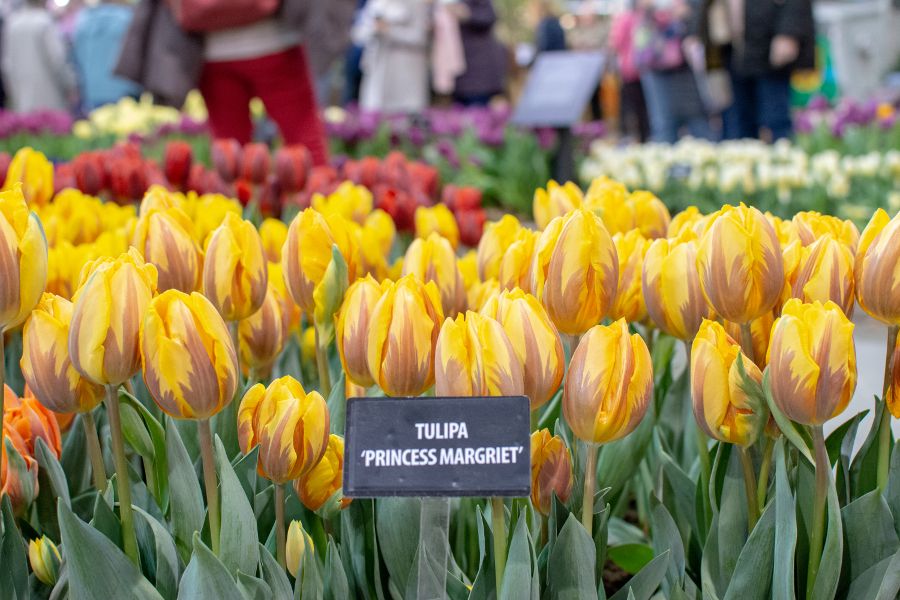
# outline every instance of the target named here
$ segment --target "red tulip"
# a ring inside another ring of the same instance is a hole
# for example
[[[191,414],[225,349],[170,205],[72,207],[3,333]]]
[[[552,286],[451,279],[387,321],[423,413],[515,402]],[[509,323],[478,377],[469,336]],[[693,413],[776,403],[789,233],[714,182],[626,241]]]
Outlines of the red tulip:
[[[189,179],[193,157],[192,147],[187,142],[180,140],[170,141],[166,146],[164,160],[164,171],[166,179],[170,184],[178,189],[185,189]]]

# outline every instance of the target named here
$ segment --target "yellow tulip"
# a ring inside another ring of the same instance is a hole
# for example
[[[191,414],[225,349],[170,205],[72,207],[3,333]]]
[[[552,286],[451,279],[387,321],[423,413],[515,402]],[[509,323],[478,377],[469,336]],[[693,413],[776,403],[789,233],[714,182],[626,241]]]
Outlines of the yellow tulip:
[[[443,204],[438,204],[432,207],[421,206],[416,208],[414,217],[415,231],[416,237],[420,239],[428,238],[433,233],[437,233],[449,241],[454,250],[458,247],[460,235],[457,223],[454,214]]]
[[[571,456],[567,447],[561,437],[551,435],[547,428],[534,432],[531,436],[531,477],[532,483],[531,500],[535,510],[544,515],[548,515],[552,507],[552,499],[554,494],[564,505],[568,500],[573,486],[573,477]]]
[[[373,198],[371,192],[364,186],[355,184],[349,181],[343,181],[336,190],[327,196],[320,194],[314,194],[311,203],[313,209],[324,214],[335,213],[349,221],[353,221],[361,225],[372,211],[373,205]]]
[[[52,203],[43,206],[35,207],[43,226],[49,245],[52,246],[66,240],[74,244],[92,243],[105,229],[110,229],[120,224],[120,216],[134,216],[133,206],[129,210],[114,204],[104,204],[98,199],[84,194],[76,189],[64,189],[54,196]]]
[[[413,276],[405,276],[388,286],[372,311],[367,339],[367,360],[372,378],[389,396],[418,396],[434,384],[434,355],[436,342],[444,317],[438,290],[433,282],[424,283]]]
[[[490,300],[482,309],[483,314],[495,319],[502,325],[523,368],[524,394],[529,397],[532,410],[546,404],[555,394],[559,388],[565,371],[565,357],[560,336],[545,310],[535,297],[519,289],[504,291]]]
[[[482,281],[490,278],[499,279],[501,261],[511,245],[518,237],[523,228],[515,216],[507,214],[498,221],[488,223],[485,227],[477,248],[477,256],[478,274]]]
[[[547,185],[546,189],[540,188],[535,190],[533,201],[533,215],[539,229],[544,230],[554,218],[563,216],[582,205],[583,194],[580,188],[573,182],[567,182],[561,186],[556,181],[550,180]]]
[[[590,443],[601,444],[611,442],[628,435],[639,423],[646,412],[652,398],[653,378],[651,359],[646,344],[638,334],[630,335],[626,321],[621,319],[608,326],[597,325],[584,334],[571,359],[563,396],[563,412],[567,423],[578,438]]]
[[[291,481],[310,471],[321,459],[327,449],[330,423],[328,410],[324,399],[316,390],[306,393],[300,383],[288,375],[270,383],[267,388],[261,384],[256,384],[248,390],[241,401],[238,411],[238,438],[241,451],[245,454],[259,445],[258,471],[264,477],[277,484]]]
[[[534,255],[534,250],[540,237],[540,232],[534,232],[523,228],[519,235],[507,248],[500,262],[498,278],[501,289],[512,289],[519,288],[529,292],[532,288],[532,267]]]
[[[240,349],[241,364],[253,369],[266,370],[272,365],[283,349],[291,330],[291,316],[287,311],[283,300],[275,284],[270,281],[262,307],[252,315],[239,323],[238,334]]]
[[[0,284],[0,332],[16,327],[24,321],[40,299],[46,285],[48,273],[48,249],[40,221],[34,213],[29,211],[20,187],[16,186],[12,189],[0,192]]]
[[[543,232],[536,246],[533,273],[534,294],[542,302],[551,318],[561,332],[572,335],[581,334],[600,321],[609,311],[616,296],[618,276],[618,259],[614,243],[599,217],[585,209],[579,209],[566,216],[554,219]]]
[[[761,369],[765,368],[772,327],[775,319],[775,314],[772,312],[768,312],[750,322],[751,340],[753,351],[753,360]],[[725,321],[724,326],[725,330],[729,336],[736,340],[741,340],[742,334],[740,325],[729,321]]]
[[[821,237],[830,236],[843,244],[854,254],[859,240],[860,234],[855,224],[851,220],[846,220],[812,211],[805,211],[794,214],[792,221],[796,228],[797,234],[803,245],[808,247]]]
[[[317,511],[342,489],[342,484],[344,457],[344,438],[334,434],[330,434],[326,450],[321,460],[308,472],[294,482],[295,491],[306,508],[312,511]],[[345,508],[349,503],[349,499],[344,499],[339,502],[339,508]]]
[[[140,203],[138,215],[142,217],[154,210],[158,210],[165,211],[171,209],[176,209],[183,210],[186,203],[185,197],[179,193],[175,193],[160,185],[151,185],[145,193]]]
[[[829,235],[818,239],[810,245],[797,248],[798,264],[791,276],[791,296],[807,303],[817,301],[824,302],[831,301],[837,304],[848,316],[852,314],[854,299],[854,281],[853,277],[854,257],[850,248]]]
[[[667,229],[666,237],[673,238],[677,238],[685,231],[693,231],[699,234],[705,229],[705,225],[704,221],[706,216],[702,214],[696,206],[691,205],[674,216],[671,220]],[[696,228],[701,228],[698,232]]]
[[[408,248],[404,258],[403,275],[412,275],[426,282],[434,282],[440,292],[444,314],[452,317],[466,309],[466,291],[453,247],[450,242],[436,233],[432,233],[424,240],[420,238],[413,241]]]
[[[244,220],[232,213],[228,213],[221,225],[212,234],[206,248],[206,256],[202,276],[204,292],[226,321],[241,321],[259,310],[265,297],[268,277],[267,265],[259,233],[250,221]]]
[[[758,366],[742,353],[740,344],[727,334],[722,325],[715,321],[704,320],[692,344],[690,361],[693,410],[697,423],[706,434],[715,439],[747,448],[755,442],[768,418],[768,412],[759,400],[747,393],[740,367],[742,363],[746,377],[760,385],[762,381],[762,374]]]
[[[441,328],[435,351],[435,393],[439,396],[502,396],[523,395],[523,379],[522,366],[502,326],[494,319],[469,311],[455,319],[447,318]]]
[[[89,380],[101,385],[119,385],[135,374],[140,368],[139,334],[143,317],[156,290],[158,273],[152,264],[144,263],[136,249],[132,249],[116,258],[103,258],[85,266],[84,284],[75,294],[68,344],[71,361],[76,370]]]
[[[371,374],[367,360],[367,337],[370,327],[372,314],[375,306],[391,282],[385,281],[380,284],[370,276],[358,280],[350,286],[345,294],[343,303],[335,321],[335,330],[338,352],[348,380],[365,387],[375,385]]]
[[[848,404],[856,387],[856,355],[853,333],[854,325],[834,302],[804,304],[798,299],[792,299],[783,307],[782,314],[773,327],[768,359],[771,391],[774,402],[789,419],[805,425],[819,425],[842,412]]]
[[[182,208],[189,216],[194,225],[193,231],[194,237],[202,247],[206,246],[209,237],[224,221],[228,214],[234,214],[237,218],[242,216],[242,208],[239,202],[221,195],[213,194],[208,194],[198,197],[189,195],[187,200]]]
[[[269,262],[277,263],[281,263],[281,251],[287,237],[288,227],[281,219],[267,218],[260,224],[259,232],[263,245],[265,255]]]
[[[741,323],[747,323],[767,312],[772,310],[781,295],[785,280],[781,245],[773,227],[758,209],[742,204],[738,207],[725,206],[718,212],[701,239],[697,253],[697,261],[703,293],[717,314],[730,321]]]
[[[623,197],[624,187],[614,181],[600,186],[596,184],[603,179],[597,179],[587,192],[584,204],[600,216],[611,233],[626,233],[634,229],[639,229],[643,236],[649,239],[664,238],[667,234],[671,218],[667,208],[660,199],[650,192],[640,190]],[[603,189],[602,193],[597,191],[598,187]]]
[[[625,232],[635,227],[633,210],[628,204],[629,192],[623,184],[606,176],[601,176],[592,181],[584,197],[584,206],[595,213],[603,219],[605,225],[611,233]]]
[[[616,298],[610,310],[610,319],[616,319],[623,318],[630,322],[642,321],[647,315],[647,310],[642,291],[642,269],[644,257],[652,241],[644,237],[638,229],[634,229],[625,234],[618,233],[613,236],[613,241],[616,247],[618,259],[618,281]]]
[[[158,273],[158,287],[160,291],[175,289],[188,293],[197,290],[199,286],[203,259],[202,251],[190,232],[192,225],[186,214],[177,208],[172,208],[165,210],[151,210],[143,214],[138,221],[131,243],[144,255],[144,260],[155,265]]]
[[[366,218],[363,224],[363,231],[364,239],[370,240],[376,244],[385,258],[390,255],[396,235],[396,227],[393,220],[388,213],[380,209],[374,209]]]
[[[784,220],[767,211],[764,215],[766,219],[772,226],[783,249],[794,242],[799,242],[800,238],[797,225],[793,220]],[[718,216],[718,213],[713,213],[712,217]],[[702,235],[702,230],[698,235]]]
[[[481,281],[478,270],[477,255],[477,250],[470,250],[461,257],[457,259],[457,264],[463,279],[463,284],[467,291]]]
[[[312,538],[303,527],[301,522],[296,520],[291,522],[288,528],[286,539],[285,559],[287,568],[293,577],[297,578],[301,572],[302,562],[304,555],[309,552],[314,552],[314,544]]]
[[[26,322],[23,332],[23,347],[21,368],[26,383],[37,399],[47,408],[58,413],[89,412],[104,399],[104,391],[102,387],[82,377],[72,365],[69,355],[68,340],[73,311],[73,303],[61,297],[45,293],[40,302]]]
[[[284,278],[281,264],[268,262],[268,284],[274,288],[276,295],[282,306],[282,310],[286,317],[288,325],[288,333],[296,331],[300,324],[302,312],[296,304],[287,289]]]
[[[857,300],[861,308],[870,315],[879,320],[890,325],[900,325],[900,271],[896,268],[900,258],[900,213],[891,219],[884,210],[878,209],[860,236],[854,270]]]
[[[491,298],[499,293],[501,289],[498,281],[493,278],[483,282],[476,281],[467,291],[466,295],[467,299],[467,306],[472,310],[480,311]]]
[[[311,326],[303,330],[300,336],[300,343],[301,361],[304,363],[315,363],[316,359],[315,350],[315,328]]]
[[[44,154],[29,147],[23,147],[16,152],[7,170],[5,182],[3,186],[3,190],[11,190],[20,182],[22,186],[22,192],[29,205],[36,206],[42,206],[48,204],[53,196],[54,190],[54,167]]]
[[[56,545],[46,535],[28,542],[28,552],[29,562],[36,578],[47,586],[54,586],[58,580],[61,563],[61,556]]]

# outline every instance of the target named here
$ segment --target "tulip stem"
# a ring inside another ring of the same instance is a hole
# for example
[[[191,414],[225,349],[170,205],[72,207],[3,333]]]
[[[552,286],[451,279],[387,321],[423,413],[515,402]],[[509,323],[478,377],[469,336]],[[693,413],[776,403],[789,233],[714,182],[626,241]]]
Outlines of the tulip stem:
[[[879,437],[877,473],[877,483],[879,489],[882,493],[886,492],[889,472],[891,433],[891,414],[886,404],[886,398],[892,382],[892,369],[893,355],[898,335],[898,326],[888,326],[882,401],[885,402],[881,416],[878,433]]]
[[[491,500],[492,510],[492,523],[495,560],[495,567],[496,589],[499,596],[502,585],[502,581],[505,570],[507,555],[507,534],[505,516],[505,510],[503,498],[494,496]]]
[[[200,444],[204,481],[207,499],[210,534],[213,554],[219,555],[220,543],[220,529],[221,525],[219,499],[217,479],[214,461],[212,433],[209,419],[202,419],[197,422]]]
[[[584,476],[584,488],[582,508],[582,523],[589,535],[593,538],[593,530],[592,530],[594,510],[594,496],[596,480],[596,467],[598,455],[598,448],[596,444],[588,442]]]
[[[237,363],[237,367],[236,371],[238,380],[238,389],[241,389],[240,383],[241,379],[240,350],[239,325],[239,321],[230,321],[228,323],[229,331],[231,336],[235,351]]]
[[[770,437],[766,436],[766,443],[764,448],[763,455],[757,487],[757,505],[760,510],[764,508],[767,500],[768,484],[772,461],[774,445],[774,439]]]
[[[275,517],[276,539],[276,552],[278,564],[285,568],[286,564],[286,543],[285,520],[284,508],[285,502],[284,488],[282,484],[275,484]]]
[[[741,345],[744,355],[752,362],[756,363],[755,351],[754,348],[752,335],[751,322],[740,324],[741,338]]]
[[[757,501],[757,480],[749,448],[740,447],[740,455],[743,471],[748,510],[748,533],[752,531],[758,519],[759,513],[759,509]]]
[[[324,398],[328,398],[331,391],[331,385],[328,361],[327,353],[327,349],[321,342],[321,337],[318,324],[314,324],[315,340],[316,362],[318,371],[320,387],[320,392]]]
[[[130,479],[122,434],[117,385],[107,385],[106,405],[110,429],[112,450],[114,455],[117,477],[117,486],[123,543],[125,552],[136,566],[141,564],[134,526],[131,500]]]
[[[709,497],[709,481],[711,470],[711,466],[708,443],[708,438],[696,423],[696,430],[695,438],[698,454],[702,490],[701,501],[703,509],[703,516],[706,521],[704,525],[704,531],[708,524],[708,520],[711,519],[711,513]],[[685,340],[686,364],[685,374],[690,384],[691,370],[692,341]]]
[[[95,488],[101,493],[106,491],[107,483],[107,476],[101,448],[99,441],[95,420],[91,411],[87,411],[82,415],[84,426],[85,439],[92,467],[92,472]]]
[[[821,426],[814,426],[812,430],[815,454],[815,487],[813,520],[810,538],[809,567],[808,565],[806,599],[811,600],[820,564],[825,530],[825,510],[830,476],[830,465],[825,444],[823,431]]]

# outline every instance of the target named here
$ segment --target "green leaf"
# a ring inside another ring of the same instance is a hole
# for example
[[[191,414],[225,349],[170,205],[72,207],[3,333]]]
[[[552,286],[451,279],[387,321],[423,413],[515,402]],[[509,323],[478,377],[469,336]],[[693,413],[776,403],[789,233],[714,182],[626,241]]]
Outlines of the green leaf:
[[[68,486],[63,470],[56,457],[46,444],[43,439],[39,437],[36,441],[35,448],[35,457],[41,470],[46,474],[52,488],[53,494],[68,506],[71,506],[71,503]]]
[[[885,498],[892,513],[895,532],[900,536],[900,444],[895,444],[892,453],[887,488]]]
[[[342,600],[350,597],[350,590],[346,575],[340,557],[339,551],[334,543],[333,539],[329,539],[326,553],[324,577],[325,600]]]
[[[177,550],[174,540],[164,525],[151,515],[139,507],[134,507],[135,516],[139,517],[135,521],[138,528],[138,540],[141,547],[141,555],[146,561],[154,563],[152,569],[155,587],[166,600],[173,600],[177,597],[179,580],[181,572]],[[145,535],[140,535],[146,527]],[[145,528],[140,525],[145,524]]]
[[[221,512],[220,555],[221,560],[232,573],[239,571],[246,573],[255,573],[259,559],[258,552],[256,520],[250,503],[242,488],[228,459],[221,441],[216,439],[215,448],[220,486]]]
[[[117,476],[114,474],[107,489],[106,493],[95,495],[94,508],[90,525],[95,529],[107,537],[112,543],[118,547],[122,546],[121,524],[117,515],[113,510],[112,504],[114,501],[114,486]]]
[[[813,589],[813,598],[827,600],[835,597],[842,567],[843,545],[843,535],[840,508],[834,485],[829,485],[827,499],[826,536],[818,574]]]
[[[193,554],[181,580],[178,600],[242,600],[244,599],[227,568],[200,539],[200,533],[195,533],[193,537]]]
[[[343,436],[345,427],[346,403],[346,396],[345,375],[342,370],[340,375],[333,384],[331,391],[327,399],[327,405],[330,417],[330,431],[335,434]]]
[[[290,582],[284,569],[280,567],[274,557],[260,543],[258,545],[260,560],[260,575],[267,584],[272,592],[275,600],[290,599],[293,593]]]
[[[120,404],[120,412],[123,436],[129,445],[140,455],[147,460],[152,461],[154,457],[154,452],[153,445],[148,432],[140,416],[135,408],[127,402],[122,401]]]
[[[671,552],[667,578],[670,590],[679,589],[685,577],[686,559],[684,545],[680,532],[674,520],[665,505],[657,502],[651,513],[651,529],[653,533],[652,540],[654,554],[658,555],[667,550]]]
[[[38,493],[35,474],[38,469],[38,465],[33,463],[29,465],[12,443],[11,439],[4,435],[1,440],[5,447],[7,472],[6,477],[19,480],[20,486],[20,496],[23,506],[30,506]]]
[[[499,596],[499,600],[516,600],[530,598],[531,594],[532,573],[531,569],[532,563],[531,555],[533,551],[526,526],[526,519],[523,515],[518,519],[509,549],[506,566],[503,577],[501,590]]]
[[[353,572],[353,576],[357,584],[357,592],[362,594],[364,599],[368,600],[376,597],[375,574],[379,567],[379,562],[376,547],[374,526],[375,522],[373,501],[369,499],[356,499],[348,507],[340,512],[341,526],[341,551],[346,552],[350,568]]]
[[[774,556],[772,596],[773,600],[795,600],[795,594],[794,584],[795,578],[795,554],[797,538],[796,500],[788,481],[786,462],[785,442],[780,439],[776,442],[773,459],[776,471],[775,496],[776,516],[775,535],[777,540]]]
[[[0,600],[12,600],[28,598],[28,572],[25,543],[16,524],[9,496],[4,494],[0,500],[0,510],[2,510],[2,536],[0,536]]]
[[[192,552],[192,540],[194,532],[202,531],[205,517],[205,510],[200,486],[195,470],[183,443],[178,428],[173,421],[169,419],[166,440],[166,451],[168,458],[168,475],[170,490],[169,518],[171,522],[173,534],[182,559],[187,562]]]
[[[862,573],[881,561],[894,555],[900,548],[900,541],[893,527],[892,515],[886,502],[879,490],[873,490],[844,507],[842,511],[845,538],[847,546],[845,554],[849,562],[849,576],[851,580],[857,579]]]
[[[653,548],[645,544],[624,544],[626,545],[612,546],[608,548],[608,558],[611,560],[623,570],[630,574],[638,573],[647,564],[652,561],[655,555]]]
[[[847,598],[870,598],[874,600],[896,600],[900,591],[900,551],[892,556],[885,558],[865,571],[851,583],[846,595]]]
[[[61,467],[66,476],[71,495],[76,496],[83,490],[90,489],[90,461],[87,456],[86,450],[84,425],[82,415],[77,415],[68,433],[63,439],[62,450],[60,461]]]
[[[237,409],[240,402],[236,399],[227,404],[224,409],[215,415],[211,420],[212,431],[215,437],[219,438],[226,452],[226,456],[236,456],[240,451],[237,435]],[[241,398],[245,389],[236,398]]]
[[[830,463],[834,464],[840,456],[845,438],[848,434],[851,442],[855,438],[855,434],[860,423],[868,414],[869,410],[864,410],[855,415],[835,429],[826,439],[826,448]]]
[[[148,487],[160,508],[164,512],[168,509],[169,495],[169,488],[167,458],[166,432],[161,424],[140,401],[122,388],[120,395],[123,419],[123,434],[125,434],[124,415],[129,412],[125,407],[130,407],[138,414],[146,427],[140,427],[140,431],[149,435],[150,448],[139,449],[136,445],[134,447],[143,458],[151,464],[152,473],[147,473]],[[145,443],[142,438],[141,445]]]
[[[239,572],[237,576],[237,588],[246,600],[270,600],[274,597],[272,591],[266,582],[261,579]]]
[[[301,560],[301,567],[294,588],[294,598],[297,600],[323,600],[324,588],[322,580],[322,576],[315,552],[305,552]]]
[[[763,387],[766,399],[769,409],[779,428],[787,439],[797,448],[810,464],[814,464],[814,460],[810,451],[809,445],[790,420],[783,414],[775,403],[771,393],[771,389],[769,383],[769,371],[767,368],[763,376]]]
[[[410,572],[418,551],[420,511],[420,500],[415,498],[380,498],[375,501],[376,513],[376,528],[380,551],[391,579],[399,589],[405,590],[410,576]]]
[[[750,535],[742,550],[725,594],[725,600],[751,600],[755,598],[762,600],[770,597],[770,592],[774,558],[775,530],[775,519],[776,507],[775,503],[769,503]]]
[[[877,476],[879,445],[878,436],[879,424],[885,411],[885,403],[876,397],[873,424],[867,436],[852,462],[850,469],[850,498],[854,499],[877,488]]]
[[[592,538],[574,515],[570,514],[557,538],[549,558],[547,588],[554,597],[574,598],[591,598],[597,595],[597,583],[595,577],[595,546]]]
[[[598,481],[599,488],[610,487],[613,494],[618,494],[626,482],[633,477],[645,455],[651,439],[655,420],[649,417],[644,419],[632,433],[620,440],[602,446],[598,461],[598,471],[601,477]]]
[[[666,551],[653,559],[639,572],[626,583],[624,587],[612,596],[610,600],[623,600],[627,598],[633,598],[637,600],[649,600],[656,591],[666,574],[671,553]]]
[[[75,516],[61,501],[58,506],[58,515],[66,561],[66,570],[69,580],[69,595],[74,600],[94,600],[100,598],[114,598],[118,600],[162,600],[162,597],[144,577],[126,555],[102,534],[89,526]]]

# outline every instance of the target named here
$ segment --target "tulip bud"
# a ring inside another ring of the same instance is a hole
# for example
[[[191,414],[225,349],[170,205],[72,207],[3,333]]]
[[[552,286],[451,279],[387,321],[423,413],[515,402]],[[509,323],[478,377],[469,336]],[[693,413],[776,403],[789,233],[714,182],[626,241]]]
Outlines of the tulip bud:
[[[613,236],[618,258],[618,279],[617,294],[610,310],[610,319],[616,319],[623,318],[630,322],[640,322],[648,315],[642,291],[642,268],[644,257],[651,243],[636,228],[625,234],[618,233]]]
[[[253,183],[258,185],[265,182],[270,170],[270,156],[268,146],[262,143],[248,143],[243,148],[240,163],[240,171],[239,178]]]
[[[584,334],[571,359],[563,396],[563,412],[567,423],[578,438],[590,443],[601,444],[611,442],[626,436],[637,427],[646,412],[652,398],[653,380],[651,358],[644,340],[637,334],[629,335],[627,323],[621,319],[608,326],[596,325]]]
[[[581,206],[583,199],[582,190],[574,182],[567,182],[561,186],[555,181],[551,180],[547,185],[546,189],[538,188],[534,191],[533,204],[533,215],[538,227],[542,230],[546,228],[554,218],[563,216]]]
[[[891,219],[884,210],[878,209],[860,236],[856,254],[855,279],[857,300],[861,308],[871,316],[889,325],[900,325],[900,274],[896,269],[900,256],[900,214]]]
[[[751,341],[753,349],[753,362],[762,369],[765,368],[771,332],[775,317],[774,313],[768,312],[750,322]],[[743,334],[740,325],[727,320],[723,325],[727,334],[736,340],[740,340]]]
[[[362,225],[365,221],[367,216],[372,212],[373,204],[372,194],[366,187],[353,184],[352,182],[346,181],[339,185],[335,191],[327,196],[315,194],[312,199],[311,204],[313,209],[324,214],[335,213],[347,220]]]
[[[547,403],[554,395],[559,388],[565,371],[565,357],[560,336],[545,310],[535,297],[518,289],[503,292],[488,301],[482,309],[482,313],[498,321],[502,325],[523,368],[524,394],[529,397],[533,410]]]
[[[213,233],[206,248],[206,258],[203,270],[203,291],[227,322],[239,321],[248,317],[260,309],[265,297],[268,277],[266,261],[261,238],[251,222],[229,213],[223,222]]]
[[[380,251],[386,258],[390,255],[396,235],[396,227],[390,215],[381,209],[374,209],[365,219],[363,226],[363,239],[373,243],[377,246]]]
[[[599,217],[585,209],[578,209],[566,216],[554,219],[543,232],[536,246],[533,270],[534,295],[542,302],[554,323],[561,332],[573,335],[581,334],[599,322],[608,312],[616,296],[618,276],[618,259],[614,243]]]
[[[768,418],[761,389],[758,395],[748,393],[748,385],[761,386],[762,374],[759,368],[742,353],[739,343],[732,338],[718,322],[704,320],[692,345],[690,362],[693,409],[697,423],[706,434],[715,439],[747,448],[756,441]]]
[[[28,551],[29,561],[36,578],[46,585],[51,587],[55,585],[59,576],[59,571],[61,564],[61,556],[57,547],[46,535],[40,538],[31,540],[28,545]]]
[[[389,396],[418,396],[434,384],[434,353],[437,340],[444,317],[438,290],[433,282],[424,283],[413,276],[405,276],[387,287],[372,311],[367,339],[367,360],[372,378]]]
[[[846,246],[851,252],[855,253],[860,235],[856,226],[851,220],[842,220],[836,217],[812,211],[804,211],[795,214],[792,220],[801,243],[805,246],[809,246],[822,237],[829,236]]]
[[[849,247],[829,235],[816,240],[810,246],[797,246],[798,260],[796,268],[791,276],[791,295],[807,303],[817,301],[824,302],[833,301],[848,315],[852,315],[854,299],[854,281],[853,276],[854,256]]]
[[[501,289],[497,280],[491,279],[483,282],[476,281],[467,291],[466,295],[468,308],[480,312],[487,302],[494,296],[500,293]]]
[[[184,209],[185,202],[183,196],[172,192],[160,185],[152,185],[146,192],[141,200],[139,207],[139,216],[142,217],[154,210],[159,211],[165,211],[171,209]]]
[[[209,194],[199,197],[197,201],[186,205],[184,209],[191,219],[194,225],[193,230],[194,237],[204,248],[208,243],[209,239],[215,229],[221,225],[230,212],[240,218],[242,214],[242,208],[238,201],[214,194]]]
[[[459,244],[460,234],[456,219],[451,211],[444,204],[438,204],[432,207],[420,206],[416,208],[414,217],[416,237],[420,239],[428,238],[433,233],[437,233],[448,240],[455,251]]]
[[[97,406],[104,397],[103,387],[82,377],[74,368],[69,357],[68,340],[73,308],[72,302],[46,292],[26,323],[23,332],[23,348],[21,367],[25,381],[38,400],[50,410],[61,413],[88,412]]]
[[[449,241],[437,234],[432,232],[427,239],[416,239],[410,245],[404,258],[403,269],[403,275],[412,275],[426,282],[434,282],[441,294],[443,311],[446,316],[454,316],[466,309],[466,293],[461,272],[458,267],[455,253]]]
[[[203,256],[201,249],[191,236],[190,232],[192,225],[187,215],[176,207],[164,210],[151,210],[143,214],[137,223],[131,243],[142,253],[145,261],[156,266],[158,274],[158,289],[162,291],[174,289],[189,293],[199,287]]]
[[[187,142],[182,140],[174,140],[167,143],[164,156],[164,171],[166,179],[169,183],[177,188],[184,188],[187,183],[190,174],[191,166],[193,159],[193,153],[191,145]]]
[[[17,183],[21,183],[21,190],[28,205],[36,207],[43,206],[49,203],[54,194],[54,167],[44,154],[29,147],[24,147],[16,152],[7,170],[3,190],[12,190]]]
[[[269,262],[277,263],[281,263],[281,251],[287,237],[288,227],[281,219],[267,218],[261,224],[259,228],[259,232],[263,245],[265,255]]]
[[[701,239],[697,253],[697,264],[700,271],[700,282],[703,293],[717,314],[730,321],[744,324],[773,309],[781,294],[785,279],[781,246],[773,227],[758,209],[742,204],[738,207],[725,206],[718,212]]]
[[[267,388],[260,384],[256,384],[248,390],[241,401],[238,411],[238,438],[241,451],[246,455],[254,446],[259,446],[258,472],[277,485],[293,480],[310,471],[321,459],[328,445],[329,429],[329,414],[324,398],[316,391],[306,393],[300,383],[288,375],[271,382]]]
[[[34,213],[29,211],[20,187],[0,192],[0,279],[4,283],[0,288],[0,332],[16,327],[23,322],[38,302],[46,285],[48,270],[48,249],[40,221]]]
[[[296,520],[291,522],[288,528],[286,540],[285,557],[286,565],[288,570],[294,578],[298,577],[301,571],[302,563],[304,555],[309,552],[314,552],[314,544],[312,538],[303,527],[301,522]]]
[[[435,393],[440,396],[504,396],[521,395],[523,391],[523,381],[522,366],[502,326],[494,319],[470,311],[453,319],[446,318],[439,335],[435,352]]]
[[[11,424],[4,422],[2,429],[2,444],[0,444],[0,498],[8,496],[15,514],[19,515],[33,502],[38,492],[38,464],[29,452],[25,441],[19,433]]]
[[[25,396],[20,399],[9,386],[4,385],[4,423],[19,434],[24,442],[26,453],[34,457],[37,439],[42,439],[57,458],[61,456],[61,434],[58,423],[53,412],[46,408],[34,396]]]
[[[531,500],[535,510],[544,515],[549,515],[552,505],[553,494],[563,503],[567,502],[572,491],[573,483],[572,463],[569,451],[561,437],[551,435],[547,428],[534,432],[531,436],[531,475],[532,485]]]
[[[477,247],[477,254],[478,274],[482,281],[492,278],[499,279],[501,261],[512,243],[516,240],[523,229],[518,220],[515,216],[507,214],[498,221],[487,224]]]
[[[628,199],[627,205],[632,212],[634,220],[633,227],[638,228],[643,236],[648,239],[655,239],[666,237],[671,218],[668,209],[662,201],[649,191],[640,190],[631,193]]]
[[[269,369],[283,349],[290,332],[291,322],[291,316],[287,312],[275,284],[270,281],[262,307],[254,314],[240,322],[238,328],[238,334],[240,345],[241,364],[253,369]]]
[[[667,229],[667,233],[665,237],[672,238],[677,238],[685,231],[692,231],[700,235],[705,228],[705,221],[707,217],[701,213],[696,206],[691,205],[674,216],[671,220]]]
[[[275,156],[275,170],[279,183],[286,192],[300,192],[304,187],[309,173],[313,165],[311,153],[304,145],[282,147],[277,150]]]
[[[534,232],[523,228],[515,240],[510,243],[501,259],[498,276],[500,288],[511,290],[517,288],[527,291],[532,290],[532,268],[534,257],[534,250],[540,237],[540,232]]]
[[[157,272],[155,266],[143,262],[137,250],[133,248],[115,259],[105,258],[85,266],[85,282],[75,295],[68,344],[70,358],[75,369],[92,382],[104,385],[119,385],[135,374],[140,369],[139,335],[142,319],[157,288]]]
[[[900,418],[900,341],[899,339],[892,351],[891,360],[891,379],[889,387],[885,397],[885,402],[888,409],[895,418]]]
[[[144,380],[151,395],[162,410],[173,417],[181,419],[207,419],[221,410],[233,399],[238,380],[236,352],[225,322],[208,299],[196,292],[189,295],[175,290],[168,290],[152,300],[144,318],[140,334],[141,355]]]
[[[299,307],[294,303],[293,299],[288,291],[285,283],[281,264],[269,262],[268,265],[268,283],[274,290],[279,301],[288,324],[288,333],[296,331],[300,324],[302,313]]]
[[[370,326],[370,319],[375,306],[385,290],[390,284],[389,280],[380,284],[370,276],[358,280],[350,286],[346,293],[335,323],[338,353],[348,380],[365,387],[375,385],[367,361],[367,348],[366,341]]]
[[[342,487],[344,456],[344,439],[338,435],[330,434],[327,447],[322,458],[312,469],[294,482],[295,491],[306,508],[312,511],[317,511],[324,506],[329,499],[338,494]],[[344,508],[350,503],[350,499],[341,499],[338,503],[338,508]]]
[[[834,302],[805,304],[793,298],[783,308],[782,315],[773,326],[768,358],[769,380],[773,400],[782,412],[793,421],[806,425],[820,425],[839,414],[846,408],[855,390],[857,377],[855,344],[853,338],[854,325]]]
[[[457,259],[457,265],[463,278],[464,287],[468,290],[481,281],[478,271],[477,254],[477,250],[470,250],[461,257]]]

